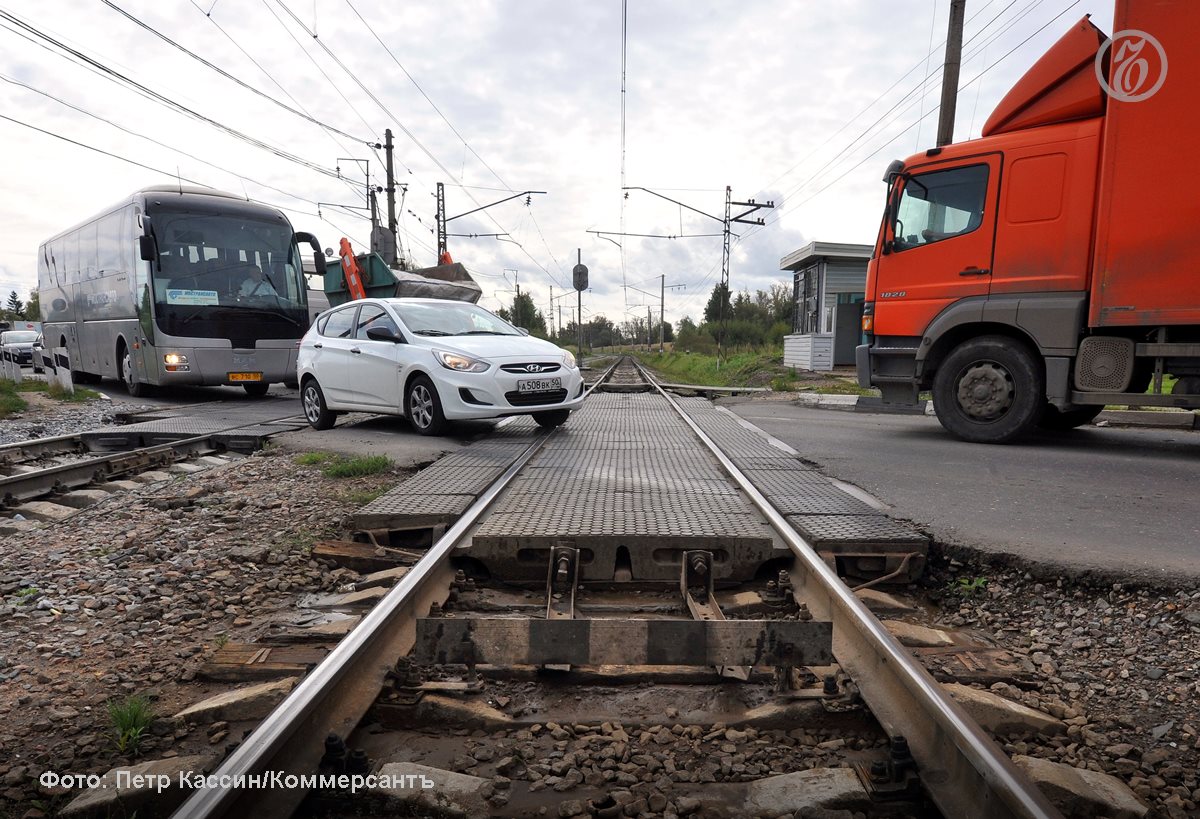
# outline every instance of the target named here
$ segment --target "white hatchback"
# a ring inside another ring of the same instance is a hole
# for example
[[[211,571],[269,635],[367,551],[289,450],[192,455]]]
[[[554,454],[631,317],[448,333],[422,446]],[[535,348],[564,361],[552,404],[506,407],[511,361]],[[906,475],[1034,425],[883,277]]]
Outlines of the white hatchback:
[[[317,430],[330,428],[341,411],[362,411],[406,416],[419,434],[440,435],[448,421],[530,414],[542,427],[560,426],[584,399],[584,383],[572,353],[526,333],[476,304],[449,300],[406,298],[369,298],[324,311],[301,340],[297,364],[303,410],[308,423]]]

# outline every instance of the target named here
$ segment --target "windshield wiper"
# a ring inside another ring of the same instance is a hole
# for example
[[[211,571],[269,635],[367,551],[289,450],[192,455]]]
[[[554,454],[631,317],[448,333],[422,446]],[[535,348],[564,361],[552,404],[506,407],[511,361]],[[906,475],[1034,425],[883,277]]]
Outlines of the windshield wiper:
[[[434,329],[422,329],[413,331],[415,334],[431,336],[449,336],[454,334],[445,331]]]
[[[480,334],[493,335],[503,335],[501,336],[514,335],[505,332],[486,330],[471,330],[456,334],[459,335],[476,335]]]
[[[305,325],[295,318],[282,310],[274,310],[259,308],[240,306],[220,306],[216,312],[227,314],[242,315],[248,313],[265,316],[277,317],[287,321],[302,329],[305,329]]]

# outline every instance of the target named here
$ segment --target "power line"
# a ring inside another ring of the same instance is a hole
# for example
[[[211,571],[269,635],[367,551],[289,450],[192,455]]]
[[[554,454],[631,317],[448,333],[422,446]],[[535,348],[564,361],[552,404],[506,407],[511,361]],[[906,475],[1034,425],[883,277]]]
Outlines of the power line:
[[[109,0],[102,0],[106,5],[143,29],[234,83],[290,113],[324,129],[360,143],[373,144],[374,140],[368,140],[360,138],[329,125],[303,111],[294,108],[252,86],[175,41],[129,13]]]
[[[80,113],[105,123],[127,134],[150,142],[163,148],[180,154],[208,166],[231,174],[241,180],[248,181],[263,188],[269,189],[286,196],[313,204],[317,204],[315,200],[292,194],[274,186],[240,174],[175,147],[142,133],[137,132],[47,92],[0,73],[0,80],[16,85],[43,96]]]
[[[404,74],[467,149],[510,193],[512,189],[508,184],[475,150],[448,119],[398,59],[395,54],[384,42],[367,22],[350,0],[345,0],[346,3],[375,39],[401,70]]]
[[[63,52],[88,66],[110,81],[125,85],[140,94],[164,106],[203,122],[253,146],[267,151],[289,161],[335,179],[336,173],[296,155],[244,133],[200,113],[144,85],[54,38],[6,11],[0,10],[0,18],[59,49]],[[22,32],[13,31],[28,40]]]

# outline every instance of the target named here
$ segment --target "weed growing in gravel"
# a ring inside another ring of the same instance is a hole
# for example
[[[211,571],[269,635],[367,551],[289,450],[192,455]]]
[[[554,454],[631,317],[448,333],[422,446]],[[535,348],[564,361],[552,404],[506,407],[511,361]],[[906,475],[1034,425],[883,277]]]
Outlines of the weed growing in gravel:
[[[381,473],[392,469],[393,463],[389,457],[380,455],[369,456],[350,459],[338,459],[328,464],[322,471],[325,476],[331,478],[342,478],[357,477]]]
[[[377,489],[353,491],[345,494],[341,497],[346,503],[359,506],[365,505],[376,499],[382,495],[387,491],[388,487],[382,487]]]
[[[213,642],[216,648],[220,649],[226,646],[230,639],[227,633],[222,632],[215,637]]]
[[[17,597],[26,600],[39,594],[40,590],[37,588],[32,586],[19,589],[16,593]]]
[[[988,583],[988,579],[983,577],[970,577],[962,576],[950,583],[950,591],[962,597],[973,597],[982,593],[986,588]]]
[[[144,733],[149,727],[154,718],[153,710],[149,700],[142,695],[133,695],[119,701],[111,699],[107,705],[109,718],[117,751],[123,755],[137,755]]]

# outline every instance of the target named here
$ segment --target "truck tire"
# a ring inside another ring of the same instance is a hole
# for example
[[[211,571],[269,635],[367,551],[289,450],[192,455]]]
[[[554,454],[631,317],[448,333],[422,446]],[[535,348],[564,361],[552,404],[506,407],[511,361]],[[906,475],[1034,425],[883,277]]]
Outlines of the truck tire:
[[[1071,410],[1062,411],[1052,405],[1047,404],[1038,425],[1043,429],[1051,431],[1064,431],[1076,428],[1089,423],[1097,417],[1104,409],[1103,405],[1079,407]]]
[[[1041,419],[1046,404],[1043,372],[1041,364],[1027,346],[1020,342],[1004,336],[983,336],[963,343],[954,349],[939,366],[933,382],[933,397],[938,419],[945,429],[964,441],[996,444],[1009,442],[1029,432]]]

